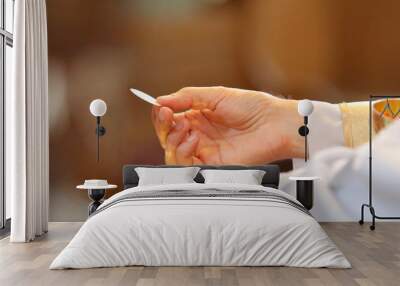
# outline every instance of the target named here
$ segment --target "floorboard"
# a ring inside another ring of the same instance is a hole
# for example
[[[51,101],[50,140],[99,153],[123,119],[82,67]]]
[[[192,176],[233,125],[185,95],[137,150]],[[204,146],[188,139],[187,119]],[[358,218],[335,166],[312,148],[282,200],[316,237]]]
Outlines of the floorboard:
[[[82,223],[50,223],[49,233],[31,243],[10,244],[8,238],[0,240],[0,285],[5,286],[30,285],[28,286],[65,285],[69,286],[78,285],[125,285],[148,286],[178,286],[182,285],[205,286],[225,285],[230,286],[302,285],[306,286],[333,285],[385,286],[400,285],[399,279],[400,267],[400,222],[379,222],[375,231],[370,231],[367,225],[360,226],[356,223],[322,223],[323,227],[332,239],[344,253],[352,264],[353,268],[348,270],[338,269],[312,269],[281,267],[132,267],[77,270],[62,270],[52,271],[48,270],[49,265],[58,253],[63,249],[80,227]]]

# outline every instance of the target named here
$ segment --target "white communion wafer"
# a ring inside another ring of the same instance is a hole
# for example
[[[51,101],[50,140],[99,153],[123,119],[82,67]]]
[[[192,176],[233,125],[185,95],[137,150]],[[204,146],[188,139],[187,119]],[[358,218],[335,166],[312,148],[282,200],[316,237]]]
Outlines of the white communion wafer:
[[[160,106],[160,105],[156,100],[155,98],[139,90],[131,88],[130,90],[134,95],[143,100],[151,104],[156,106]]]

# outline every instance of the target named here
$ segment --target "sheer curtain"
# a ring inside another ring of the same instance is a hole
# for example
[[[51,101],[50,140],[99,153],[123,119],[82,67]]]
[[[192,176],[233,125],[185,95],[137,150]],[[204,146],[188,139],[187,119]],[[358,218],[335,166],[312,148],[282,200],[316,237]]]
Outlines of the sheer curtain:
[[[10,242],[27,242],[46,232],[48,228],[48,198],[49,194],[48,143],[48,75],[46,6],[45,0],[15,0],[15,36],[14,41],[15,49],[14,91],[11,98],[6,98],[8,108],[6,112],[6,168],[10,171],[6,172],[6,187],[11,188],[12,197],[11,226],[11,233]]]

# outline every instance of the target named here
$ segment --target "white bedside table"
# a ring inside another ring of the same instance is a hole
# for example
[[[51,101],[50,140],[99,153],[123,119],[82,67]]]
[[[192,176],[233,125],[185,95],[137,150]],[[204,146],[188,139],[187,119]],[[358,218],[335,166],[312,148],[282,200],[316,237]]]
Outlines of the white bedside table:
[[[313,184],[315,180],[319,180],[321,178],[314,176],[307,176],[309,177],[303,176],[305,177],[289,177],[289,180],[296,181],[296,199],[303,204],[303,205],[306,209],[311,210],[313,206],[313,202],[314,198],[313,193]]]
[[[88,205],[88,212],[89,216],[100,206],[104,198],[105,194],[108,189],[112,189],[117,188],[117,185],[108,184],[106,180],[85,180],[85,183],[82,185],[78,185],[76,188],[80,190],[85,189],[83,190],[87,190],[89,198],[93,201]]]

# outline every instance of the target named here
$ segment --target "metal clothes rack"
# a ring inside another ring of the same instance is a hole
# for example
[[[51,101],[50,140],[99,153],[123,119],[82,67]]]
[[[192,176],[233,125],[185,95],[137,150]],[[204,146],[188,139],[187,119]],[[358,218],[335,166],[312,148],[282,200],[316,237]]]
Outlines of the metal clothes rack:
[[[370,225],[370,230],[375,230],[375,219],[386,220],[393,220],[400,219],[400,217],[385,216],[387,217],[377,215],[375,209],[373,205],[373,200],[372,193],[373,189],[372,184],[372,131],[373,125],[372,106],[372,102],[379,99],[387,99],[387,104],[381,114],[381,117],[388,107],[394,118],[400,115],[400,109],[395,112],[392,111],[390,106],[388,100],[394,98],[400,98],[400,96],[376,96],[370,95],[369,100],[369,200],[368,204],[366,203],[362,204],[361,209],[361,218],[359,221],[360,226],[364,223],[364,209],[365,207],[369,208],[370,212],[372,216],[372,225]]]

